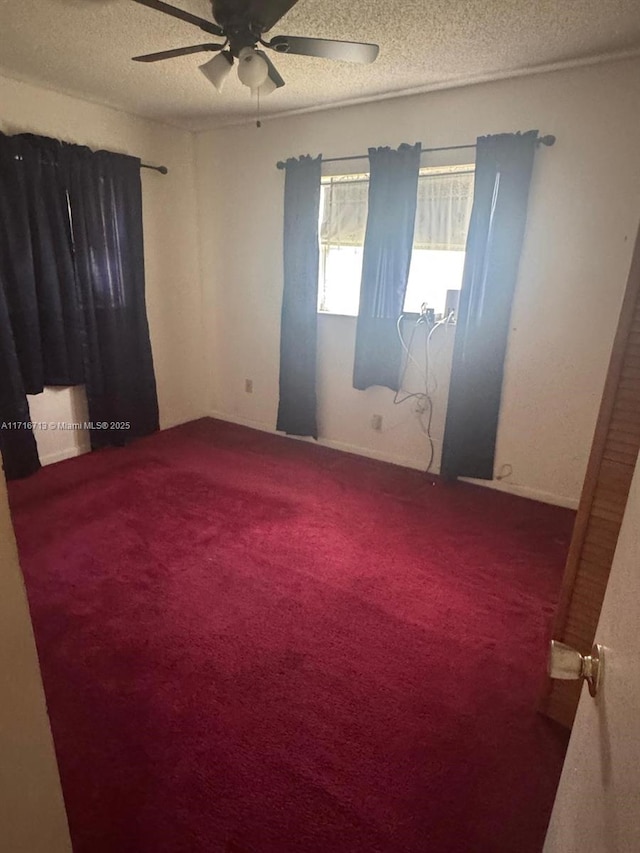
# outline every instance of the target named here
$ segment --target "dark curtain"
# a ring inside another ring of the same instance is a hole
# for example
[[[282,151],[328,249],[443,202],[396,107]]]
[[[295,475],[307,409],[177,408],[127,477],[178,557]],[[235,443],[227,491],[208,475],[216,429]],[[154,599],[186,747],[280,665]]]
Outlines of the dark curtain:
[[[528,196],[538,132],[534,130],[521,134],[505,134],[478,138],[477,149],[474,200],[467,242],[466,257],[458,312],[441,468],[442,476],[449,479],[464,476],[485,479],[493,479],[495,447],[511,309],[525,228]]]
[[[319,254],[319,214],[321,179],[321,157],[313,159],[306,155],[298,159],[291,158],[286,163],[284,202],[284,285],[281,320],[280,370],[280,396],[276,429],[293,435],[317,437],[316,406],[316,361]]]
[[[7,478],[26,476],[39,468],[36,444],[30,427],[27,394],[39,394],[45,386],[86,385],[90,421],[108,428],[94,428],[91,435],[92,448],[121,443],[158,429],[158,408],[145,305],[140,161],[134,158],[89,149],[30,134],[7,136],[0,133],[0,446]]]
[[[396,326],[398,316],[402,313],[412,254],[415,223],[421,144],[402,144],[397,151],[389,148],[369,149],[370,173],[367,222],[365,236],[353,379],[353,387],[362,390],[374,385],[385,386],[398,391],[402,353]]]
[[[28,426],[29,410],[25,394],[39,394],[46,385],[73,385],[82,381],[82,364],[80,322],[76,301],[72,246],[66,189],[58,166],[61,144],[54,140],[27,134],[8,136],[0,134],[0,423],[22,422],[24,426],[3,429],[0,439],[7,476],[11,478],[30,474],[39,467],[35,441]]]
[[[129,439],[149,434],[159,428],[156,389],[146,310],[143,244],[140,161],[132,157],[103,151],[95,152],[80,146],[64,145],[64,167],[68,180],[78,299],[83,321],[83,348],[85,383],[90,421],[107,426],[91,430],[92,449],[126,443]]]
[[[30,414],[16,350],[6,296],[6,285],[0,273],[0,451],[2,455],[5,474],[8,480],[26,476],[39,469],[40,465],[35,438],[29,424]]]

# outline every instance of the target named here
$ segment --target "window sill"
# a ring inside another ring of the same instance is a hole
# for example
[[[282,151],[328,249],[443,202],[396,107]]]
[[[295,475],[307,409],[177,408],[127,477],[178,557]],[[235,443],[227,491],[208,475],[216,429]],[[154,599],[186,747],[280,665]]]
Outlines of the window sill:
[[[317,311],[317,317],[331,317],[347,319],[357,320],[357,315],[353,314],[345,314],[327,311]],[[403,315],[403,320],[407,322],[414,322],[418,320],[421,315],[417,312],[405,312]]]

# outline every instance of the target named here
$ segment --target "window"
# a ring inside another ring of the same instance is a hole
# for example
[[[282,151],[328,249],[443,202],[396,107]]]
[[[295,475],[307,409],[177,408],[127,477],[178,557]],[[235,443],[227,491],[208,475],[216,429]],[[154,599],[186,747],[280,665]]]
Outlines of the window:
[[[466,238],[473,196],[474,165],[420,169],[414,244],[404,308],[404,312],[419,312],[423,303],[434,310],[437,317],[444,314],[448,290],[460,290],[464,263]],[[357,316],[367,211],[368,173],[322,178],[320,220],[320,260],[318,312]]]

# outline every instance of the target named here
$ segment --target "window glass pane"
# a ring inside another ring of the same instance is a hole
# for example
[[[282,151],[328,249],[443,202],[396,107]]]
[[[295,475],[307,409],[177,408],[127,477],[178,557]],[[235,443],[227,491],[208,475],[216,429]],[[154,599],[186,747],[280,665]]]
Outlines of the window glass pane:
[[[461,286],[465,255],[465,251],[437,250],[414,249],[403,311],[419,313],[423,304],[434,309],[436,316],[444,314],[447,290],[459,290]]]
[[[404,312],[419,312],[423,303],[434,310],[436,315],[444,314],[447,290],[460,290],[464,261],[464,252],[473,196],[474,165],[420,169],[414,246],[404,308]],[[325,177],[322,182],[319,229],[320,233],[320,257],[318,311],[322,312],[357,316],[368,199],[368,174]]]
[[[367,213],[368,175],[347,175],[323,179],[321,190],[320,219],[320,260],[318,302],[318,312],[357,316],[358,311],[364,237]]]
[[[444,314],[448,290],[460,290],[464,265],[466,239],[473,201],[474,167],[464,166],[421,170],[418,187],[418,199],[414,245],[404,307],[404,312],[419,312],[423,304],[434,310],[436,317]]]
[[[358,313],[363,252],[363,246],[321,246],[321,272],[319,280],[319,295],[318,308],[319,312],[357,316]]]
[[[363,245],[365,233],[368,204],[368,175],[351,175],[325,179],[321,187],[321,197],[320,238],[322,243],[333,245]]]
[[[474,172],[473,167],[462,166],[439,169],[422,169],[419,176],[414,242],[414,249],[438,249],[464,251],[473,198],[473,184]]]

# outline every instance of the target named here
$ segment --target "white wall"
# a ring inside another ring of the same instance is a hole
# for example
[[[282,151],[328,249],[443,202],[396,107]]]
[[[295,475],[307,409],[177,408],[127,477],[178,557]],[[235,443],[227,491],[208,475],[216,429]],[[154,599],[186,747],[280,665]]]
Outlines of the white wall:
[[[204,374],[202,310],[199,270],[193,142],[191,134],[29,84],[0,77],[0,128],[4,133],[31,132],[137,156],[147,163],[167,165],[168,176],[142,169],[144,231],[148,314],[158,389],[161,423],[164,428],[202,416],[207,410],[202,389],[206,378]],[[84,394],[81,389],[50,390],[30,399],[32,421],[75,422],[86,419]],[[46,464],[88,449],[87,434],[70,431],[37,432],[41,461]]]
[[[535,128],[558,135],[555,147],[538,152],[531,194],[528,224],[513,315],[497,449],[497,471],[510,464],[514,472],[497,486],[556,503],[577,504],[640,212],[640,61],[630,60],[263,122],[261,130],[250,125],[230,127],[198,135],[196,142],[203,273],[209,330],[209,358],[214,372],[210,410],[222,417],[273,430],[278,400],[279,322],[282,282],[282,225],[283,173],[275,169],[275,161],[305,152],[329,157],[361,153],[371,146],[418,141],[432,147],[470,143],[481,134]],[[319,418],[323,442],[406,464],[424,468],[427,448],[412,411],[391,406],[391,393],[380,389],[359,392],[350,388],[355,320],[322,316],[319,320]],[[389,429],[379,435],[369,427],[370,415],[381,412]],[[433,431],[439,456],[443,418],[441,396]],[[456,151],[446,162],[465,162],[470,154]],[[244,378],[254,379],[254,394],[244,394]]]
[[[36,651],[8,505],[4,475],[0,469],[0,832],[0,849],[12,853],[71,853],[71,846]]]

